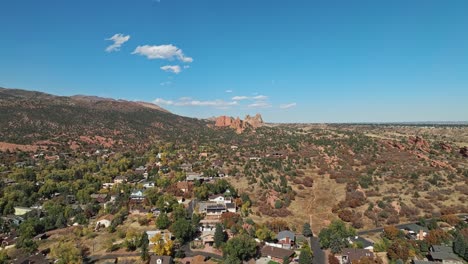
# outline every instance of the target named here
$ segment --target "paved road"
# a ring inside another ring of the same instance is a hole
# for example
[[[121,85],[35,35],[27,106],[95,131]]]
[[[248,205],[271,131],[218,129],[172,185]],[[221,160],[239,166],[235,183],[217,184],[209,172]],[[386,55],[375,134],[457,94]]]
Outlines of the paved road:
[[[357,232],[358,235],[363,235],[371,233],[382,232],[384,228],[382,227],[378,228],[366,230],[365,230]],[[416,224],[420,221],[415,221],[417,222],[409,222],[401,224],[395,225],[398,229],[404,229],[407,225],[412,224]],[[464,219],[466,217],[468,217],[468,214],[459,214],[457,215],[460,219]],[[429,220],[432,218],[429,218],[425,220]]]
[[[186,257],[195,257],[193,256],[201,255],[207,257],[218,259],[222,258],[222,256],[220,255],[215,254],[211,253],[204,252],[198,251],[192,251],[188,243],[180,248],[185,253]]]
[[[325,264],[326,262],[326,256],[325,252],[321,249],[320,245],[319,240],[316,236],[309,238],[309,243],[313,252],[313,260],[312,264]]]

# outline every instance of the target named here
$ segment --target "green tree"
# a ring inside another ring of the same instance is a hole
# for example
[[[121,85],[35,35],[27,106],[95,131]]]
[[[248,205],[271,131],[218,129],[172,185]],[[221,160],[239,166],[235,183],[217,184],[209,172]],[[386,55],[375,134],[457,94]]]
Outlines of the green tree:
[[[225,259],[223,263],[226,264],[242,264],[242,261],[234,256],[229,256],[226,258]]]
[[[302,234],[307,237],[311,237],[313,235],[310,224],[309,223],[306,223],[303,225],[303,229]]]
[[[257,238],[263,241],[269,241],[273,239],[275,234],[269,229],[265,226],[262,227],[256,230],[255,234]]]
[[[310,250],[305,249],[301,249],[299,256],[299,264],[308,264],[312,263],[312,259],[313,257],[310,251]]]
[[[195,231],[195,230],[190,221],[186,220],[188,219],[181,218],[176,221],[171,225],[170,229],[176,238],[183,242],[185,242],[189,241],[192,237]]]
[[[466,260],[468,256],[468,242],[460,232],[457,232],[455,236],[455,238],[453,242],[453,249],[454,253],[455,253]]]
[[[229,240],[228,241],[223,248],[223,255],[225,260],[235,258],[239,260],[248,260],[255,256],[257,251],[257,246],[255,240],[247,235],[243,234],[235,237]]]
[[[148,236],[146,232],[143,232],[141,238],[140,245],[141,243],[141,253],[140,255],[142,260],[145,261],[149,260],[149,241]]]
[[[62,264],[79,264],[83,263],[82,254],[81,250],[75,243],[71,242],[67,242],[61,241],[52,246],[50,254],[56,261],[55,263]]]
[[[351,227],[347,227],[343,221],[339,220],[336,220],[331,223],[329,227],[322,229],[319,235],[320,243],[323,248],[330,248],[333,254],[335,254],[340,252],[342,248],[349,247],[348,238],[356,235],[356,231]]]
[[[166,229],[170,226],[171,222],[169,218],[166,213],[162,212],[161,212],[156,220],[156,225],[158,229]]]
[[[216,227],[214,237],[214,244],[216,248],[220,248],[222,244],[226,241],[227,237],[225,231],[224,233],[223,226],[220,224],[216,224]]]

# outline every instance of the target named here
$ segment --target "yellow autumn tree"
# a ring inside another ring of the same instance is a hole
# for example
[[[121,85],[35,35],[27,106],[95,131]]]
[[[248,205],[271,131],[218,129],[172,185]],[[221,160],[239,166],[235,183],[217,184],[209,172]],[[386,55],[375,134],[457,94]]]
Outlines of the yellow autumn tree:
[[[173,242],[167,234],[163,238],[162,234],[158,233],[150,239],[150,241],[153,245],[152,250],[155,254],[161,256],[165,256],[172,255],[172,252],[174,244]]]
[[[70,241],[60,241],[52,246],[51,249],[50,256],[56,260],[55,264],[56,263],[61,264],[82,264],[83,262],[81,248],[74,243]]]

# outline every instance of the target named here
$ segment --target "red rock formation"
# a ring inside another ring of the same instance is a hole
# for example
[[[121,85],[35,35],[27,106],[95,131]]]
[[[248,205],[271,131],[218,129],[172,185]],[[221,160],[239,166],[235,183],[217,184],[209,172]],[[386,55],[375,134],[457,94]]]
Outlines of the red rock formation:
[[[236,130],[236,133],[240,134],[241,133],[245,131],[248,127],[257,128],[263,125],[263,120],[260,114],[258,114],[254,117],[251,117],[247,114],[245,121],[242,120],[238,117],[235,119],[231,117],[225,116],[221,116],[216,118],[215,122],[215,126],[218,127],[229,127]]]
[[[452,148],[449,144],[441,142],[440,145],[440,146],[443,150],[447,152],[451,152],[452,150]]]
[[[215,126],[218,127],[227,127],[231,126],[232,122],[233,122],[233,118],[231,117],[225,116],[221,116],[217,118],[216,119]]]
[[[244,120],[246,123],[250,124],[253,128],[257,128],[263,126],[263,120],[261,115],[257,113],[254,117],[252,117],[249,115],[246,116]]]
[[[414,148],[418,149],[422,151],[428,151],[430,148],[429,142],[428,144],[423,138],[418,136],[414,137],[410,136],[409,139],[409,144],[413,145],[414,147]]]

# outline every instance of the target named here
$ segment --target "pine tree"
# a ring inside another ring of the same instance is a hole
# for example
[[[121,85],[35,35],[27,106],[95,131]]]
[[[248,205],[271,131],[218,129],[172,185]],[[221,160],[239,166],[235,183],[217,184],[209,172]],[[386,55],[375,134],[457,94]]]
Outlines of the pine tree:
[[[313,235],[310,224],[309,223],[305,223],[303,227],[303,232],[302,232],[304,236],[309,237],[311,237]]]
[[[149,241],[148,236],[146,232],[143,232],[141,238],[140,245],[141,243],[141,258],[143,261],[147,261],[149,258],[149,251],[148,249],[149,245]]]
[[[217,224],[214,236],[214,244],[216,248],[219,248],[226,240],[226,235],[221,224]]]
[[[463,258],[465,257],[465,256],[468,252],[466,252],[468,245],[465,240],[463,235],[459,232],[456,233],[455,239],[453,243],[453,249],[455,253]]]

